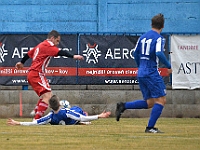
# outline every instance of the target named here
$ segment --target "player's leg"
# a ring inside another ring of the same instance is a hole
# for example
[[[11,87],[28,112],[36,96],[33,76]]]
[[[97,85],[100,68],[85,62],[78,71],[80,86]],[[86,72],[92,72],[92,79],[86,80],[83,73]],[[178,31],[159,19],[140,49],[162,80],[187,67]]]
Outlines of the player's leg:
[[[148,105],[146,101],[144,100],[133,100],[135,101],[128,102],[122,103],[124,102],[117,103],[116,112],[115,111],[116,119],[118,122],[120,118],[122,113],[127,109],[148,109]]]
[[[42,98],[40,98],[37,103],[35,107],[31,112],[30,114],[31,116],[35,116],[36,112],[37,112],[38,108],[39,105],[42,100]]]
[[[148,109],[148,105],[146,101],[145,100],[146,99],[150,98],[149,97],[149,93],[148,89],[145,84],[146,83],[146,79],[144,78],[138,78],[141,91],[142,91],[144,100],[134,100],[134,101],[127,102],[123,103],[124,102],[117,103],[116,112],[115,111],[116,119],[118,122],[120,118],[122,113],[127,109]]]
[[[34,117],[34,119],[38,119],[41,118],[47,109],[48,107],[50,97],[51,99],[52,93],[53,92],[46,92],[48,93],[44,93],[41,97],[42,97],[42,101],[38,104],[38,108],[36,113]]]
[[[151,97],[150,92],[147,85],[146,84],[148,79],[147,78],[139,77],[138,78],[140,89],[141,91],[143,96],[143,100],[135,100],[131,102],[126,102],[125,105],[125,109],[148,109],[149,107],[149,106],[146,100],[150,98]]]
[[[147,102],[152,105],[154,102],[154,105],[153,105],[149,120],[148,124],[146,128],[145,132],[154,133],[158,133],[162,132],[160,131],[156,128],[155,129],[155,125],[163,110],[164,106],[166,102],[166,90],[165,85],[163,81],[164,80],[157,80],[155,83],[155,80],[153,85],[151,85],[151,89],[152,97],[156,97],[154,98],[148,99]],[[159,98],[156,98],[157,97]]]
[[[163,97],[157,98],[156,99],[156,100],[151,112],[148,124],[145,131],[146,132],[155,133],[160,132],[162,131],[159,131],[156,127],[155,129],[155,125],[162,112],[162,110],[163,110],[166,99],[166,98],[164,95]]]
[[[32,87],[35,92],[36,92],[38,96],[42,98],[42,99],[38,104],[37,112],[36,113],[34,119],[38,119],[41,118],[48,107],[48,102],[52,95],[50,86],[48,82],[48,81],[44,75],[45,74],[41,74],[36,71],[30,71],[28,74],[28,81],[29,83]]]

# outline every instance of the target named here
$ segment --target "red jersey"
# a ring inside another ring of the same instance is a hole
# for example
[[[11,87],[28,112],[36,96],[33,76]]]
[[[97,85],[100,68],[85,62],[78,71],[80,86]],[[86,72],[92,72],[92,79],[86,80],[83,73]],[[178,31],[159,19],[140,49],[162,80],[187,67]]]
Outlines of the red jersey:
[[[57,56],[57,55],[59,51],[59,50],[51,41],[45,40],[29,51],[28,50],[28,55],[31,59],[32,57],[32,63],[29,69],[29,70],[33,70],[43,73],[45,73],[45,69],[48,65],[52,56]]]

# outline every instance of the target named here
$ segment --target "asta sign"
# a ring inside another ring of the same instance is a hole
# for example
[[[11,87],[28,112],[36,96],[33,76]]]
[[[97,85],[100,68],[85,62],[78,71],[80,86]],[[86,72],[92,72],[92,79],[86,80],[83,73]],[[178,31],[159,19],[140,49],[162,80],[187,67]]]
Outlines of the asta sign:
[[[193,89],[200,88],[200,58],[199,60],[200,52],[200,45],[199,40],[200,42],[200,36],[198,35],[172,35],[171,40],[171,48],[172,52],[171,57],[173,74],[172,79],[172,88],[175,89]]]

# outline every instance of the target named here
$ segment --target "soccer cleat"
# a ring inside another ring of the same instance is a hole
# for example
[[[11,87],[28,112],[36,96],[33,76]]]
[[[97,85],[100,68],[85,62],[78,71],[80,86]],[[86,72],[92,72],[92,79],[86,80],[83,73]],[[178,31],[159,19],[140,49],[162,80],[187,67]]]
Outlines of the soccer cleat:
[[[89,122],[79,122],[80,125],[90,125],[92,123],[88,121]]]
[[[118,122],[120,118],[122,113],[124,112],[125,108],[124,103],[122,102],[118,103],[117,103],[115,115],[116,115],[116,119]]]
[[[35,110],[32,110],[30,114],[31,117],[34,117],[36,113],[35,114]]]
[[[145,133],[165,133],[159,130],[157,129],[159,128],[150,128],[146,127]]]

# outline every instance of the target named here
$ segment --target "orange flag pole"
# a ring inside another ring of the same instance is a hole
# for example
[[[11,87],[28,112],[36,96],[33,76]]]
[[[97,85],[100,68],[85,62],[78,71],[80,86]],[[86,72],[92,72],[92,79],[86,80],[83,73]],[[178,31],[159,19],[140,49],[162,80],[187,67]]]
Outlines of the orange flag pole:
[[[19,105],[20,107],[19,116],[22,117],[23,113],[22,100],[22,93],[20,91],[19,96]]]

